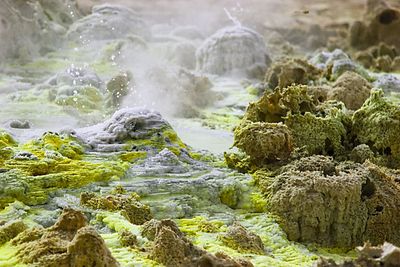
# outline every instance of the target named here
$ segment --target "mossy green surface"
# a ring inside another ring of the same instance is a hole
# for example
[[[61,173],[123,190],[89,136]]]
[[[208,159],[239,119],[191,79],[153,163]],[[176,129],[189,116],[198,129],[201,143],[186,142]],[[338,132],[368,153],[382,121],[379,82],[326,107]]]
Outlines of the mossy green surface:
[[[316,259],[320,256],[318,252],[311,252],[303,245],[293,242],[288,241],[286,236],[272,216],[265,214],[254,214],[238,215],[237,219],[249,230],[258,234],[261,238],[267,251],[266,255],[261,255],[249,253],[241,253],[227,246],[218,238],[219,234],[227,232],[227,226],[218,221],[210,221],[210,223],[216,225],[216,231],[209,232],[201,230],[202,225],[207,220],[201,217],[197,217],[190,219],[182,219],[178,220],[178,224],[181,230],[188,235],[195,245],[205,249],[210,253],[214,253],[222,251],[235,258],[245,258],[249,260],[256,266],[264,267],[271,266],[293,267],[302,266],[311,266]]]
[[[164,266],[154,261],[149,258],[148,254],[136,248],[124,247],[120,244],[117,232],[112,234],[105,234],[101,235],[112,254],[117,260],[121,266],[126,267],[134,267],[138,266],[149,267],[159,267]]]
[[[179,137],[174,130],[170,127],[165,127],[158,132],[148,133],[148,138],[136,139],[131,139],[125,142],[125,151],[138,151],[157,150],[154,152],[159,152],[165,148],[167,148],[176,155],[179,156],[181,153],[181,149],[188,149],[188,148]],[[140,155],[139,153],[135,155]]]
[[[206,112],[203,116],[205,117],[202,121],[202,125],[208,127],[212,129],[225,129],[230,130],[236,125],[240,122],[240,118],[242,117],[234,114],[230,114],[225,110],[220,110],[217,112]]]
[[[355,112],[352,119],[353,123],[352,128],[352,134],[357,142],[361,144],[366,144],[378,155],[382,156],[382,163],[391,167],[400,167],[400,144],[399,140],[400,124],[400,110],[398,105],[391,102],[385,98],[382,91],[373,91],[370,97],[359,110]]]
[[[6,133],[7,132],[0,131],[0,163],[1,165],[4,161],[4,160],[8,159],[12,156],[13,152],[12,147],[16,146],[17,144],[10,134]]]
[[[80,89],[78,93],[74,95],[70,96],[59,96],[55,101],[56,104],[62,106],[69,106],[73,107],[82,112],[89,112],[95,110],[99,110],[103,108],[104,102],[104,97],[97,88],[93,87],[85,87]]]
[[[116,194],[112,194],[104,196],[98,195],[94,193],[90,192],[83,192],[80,197],[80,204],[84,206],[89,207],[93,209],[100,209],[112,211],[116,212],[119,211],[124,217],[128,219],[130,223],[136,224],[140,225],[152,219],[152,215],[149,206],[142,204],[138,199],[136,193],[130,195]]]
[[[4,208],[6,204],[17,200],[30,205],[45,204],[48,198],[48,194],[59,189],[68,188],[78,188],[90,183],[103,181],[116,180],[122,178],[130,165],[120,160],[112,160],[105,162],[92,162],[85,159],[83,155],[84,149],[77,141],[68,137],[64,137],[51,133],[46,133],[41,138],[27,142],[27,143],[6,148],[13,150],[13,154],[21,151],[32,153],[33,157],[25,159],[13,158],[10,157],[2,162],[0,167],[5,170],[0,176],[0,182],[2,186],[0,188],[0,208]]]
[[[30,62],[23,66],[22,67],[22,68],[27,70],[46,71],[55,71],[64,69],[70,65],[70,61],[58,58],[39,58],[34,61]]]
[[[304,115],[298,114],[288,114],[285,123],[292,133],[296,147],[300,148],[304,147],[309,154],[335,155],[339,155],[343,153],[345,149],[342,142],[346,137],[346,128],[342,121],[343,113],[338,110],[334,110],[329,115],[322,117],[316,116],[308,111]]]
[[[222,203],[233,209],[236,208],[239,203],[240,197],[241,191],[240,193],[240,188],[234,185],[227,185],[222,188],[220,192],[219,198],[221,202]]]
[[[32,153],[40,159],[46,158],[46,152],[52,151],[58,153],[62,156],[73,160],[77,160],[81,159],[84,153],[84,149],[77,140],[71,137],[67,136],[60,135],[56,133],[47,132],[43,134],[40,138],[29,141],[19,146],[24,150]]]
[[[119,159],[120,159],[125,162],[133,163],[138,161],[139,160],[147,158],[147,155],[148,153],[144,151],[135,151],[133,152],[124,152],[118,155]]]
[[[255,122],[259,121],[264,122],[283,122],[285,117],[289,111],[295,114],[315,111],[317,102],[309,95],[307,86],[298,85],[294,85],[281,89],[276,89],[272,92],[266,91],[264,95],[256,102],[250,104],[243,119]]]
[[[147,240],[141,236],[141,227],[136,225],[131,224],[126,218],[119,214],[114,213],[110,212],[101,212],[96,216],[96,220],[105,224],[109,228],[116,232],[114,233],[101,235],[104,239],[108,247],[111,251],[113,255],[122,266],[133,266],[131,267],[139,266],[150,267],[157,266],[161,266],[160,264],[154,261],[149,258],[149,253],[145,251],[139,249],[124,247],[120,244],[118,233],[125,230],[130,232],[138,237],[138,243],[143,246]]]
[[[248,121],[244,121],[234,130],[234,146],[235,146],[243,150],[246,154],[250,156],[251,162],[256,165],[260,165],[264,163],[265,160],[277,161],[278,160],[286,160],[290,155],[293,149],[293,139],[290,131],[288,127],[281,123],[254,122]]]
[[[18,258],[17,257],[17,249],[8,242],[6,244],[2,245],[0,245],[0,267],[24,267],[28,265],[21,263],[20,263]]]

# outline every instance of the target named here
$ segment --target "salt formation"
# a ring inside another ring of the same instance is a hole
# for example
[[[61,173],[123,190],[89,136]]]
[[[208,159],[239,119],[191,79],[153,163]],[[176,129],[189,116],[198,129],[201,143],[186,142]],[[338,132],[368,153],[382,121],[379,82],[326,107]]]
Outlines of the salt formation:
[[[288,158],[293,149],[293,139],[289,130],[285,125],[276,123],[266,123],[260,122],[258,123],[245,124],[240,127],[237,127],[235,131],[235,146],[241,149],[255,161],[274,160],[283,160]]]
[[[162,118],[160,113],[141,108],[132,108],[128,109],[122,109],[118,111],[108,120],[103,123],[89,127],[76,130],[86,143],[88,143],[94,150],[103,151],[118,151],[123,150],[126,146],[125,142],[131,140],[150,139],[157,134],[161,137],[164,130],[168,129],[172,130],[171,126]]]
[[[261,239],[257,234],[250,232],[243,226],[236,222],[228,228],[227,233],[220,236],[221,241],[229,247],[239,251],[249,252],[257,254],[265,254],[265,251],[263,243]]]
[[[382,243],[386,240],[395,244],[400,244],[400,236],[397,230],[400,226],[396,218],[400,213],[399,205],[400,199],[397,193],[399,188],[395,181],[397,176],[392,176],[377,166],[367,163],[363,165],[352,163],[337,163],[326,157],[317,156],[301,159],[283,168],[281,172],[265,189],[270,197],[268,202],[271,210],[282,217],[282,226],[290,240],[305,242],[316,242],[325,246],[337,246],[350,248],[369,240],[374,244]]]
[[[26,230],[27,228],[26,224],[22,221],[20,220],[16,220],[3,224],[5,225],[0,225],[0,246],[14,238],[20,233]]]
[[[69,209],[65,209],[57,222],[51,227],[47,229],[34,228],[24,231],[12,240],[12,244],[18,247],[18,256],[25,264],[45,266],[58,266],[63,267],[74,266],[78,267],[91,266],[105,266],[114,267],[119,266],[118,262],[113,258],[104,241],[94,228],[87,226],[87,220],[82,212]]]
[[[255,66],[259,65],[265,70],[270,63],[270,59],[267,53],[266,46],[261,35],[254,31],[245,27],[234,26],[232,27],[227,27],[220,30],[206,40],[198,49],[196,53],[197,62],[196,65],[196,69],[203,72],[220,75],[229,74],[235,71],[239,71],[250,72]]]
[[[322,71],[310,64],[306,61],[301,59],[295,59],[285,58],[273,63],[271,67],[268,70],[265,76],[265,81],[269,89],[274,89],[277,87],[284,88],[293,84],[303,84],[307,85],[320,77]]]
[[[94,6],[92,10],[92,14],[81,19],[72,24],[68,32],[67,36],[69,40],[78,41],[85,43],[95,40],[105,40],[122,38],[128,35],[138,35],[145,38],[150,38],[150,32],[145,22],[141,19],[137,13],[127,7],[116,5],[102,4],[104,5]]]
[[[111,194],[106,196],[100,196],[94,193],[90,192],[83,192],[80,197],[80,203],[81,205],[95,209],[102,209],[110,211],[121,211],[121,214],[131,223],[140,225],[152,219],[152,214],[151,214],[149,206],[140,203],[136,195],[115,194]]]
[[[166,148],[165,148],[156,155],[147,159],[144,163],[142,167],[145,175],[152,176],[157,174],[168,173],[183,173],[188,172],[188,168],[179,160],[178,156]]]
[[[333,87],[328,94],[328,99],[334,100],[338,100],[344,103],[348,109],[355,110],[359,109],[368,98],[370,94],[371,89],[371,85],[361,76],[356,73],[352,72],[346,72],[341,75],[333,85]]]
[[[250,267],[254,266],[250,262],[243,259],[233,259],[222,253],[211,254],[196,246],[184,235],[173,221],[169,220],[160,220],[162,221],[152,220],[143,225],[142,235],[146,237],[153,242],[151,250],[151,257],[158,262],[163,264],[168,267],[201,266],[225,266],[246,267]],[[239,240],[240,245],[246,246],[246,239],[242,240]]]
[[[397,182],[398,174],[394,171],[380,167],[370,162],[392,168],[400,166],[400,152],[397,140],[399,129],[399,113],[397,105],[384,98],[382,91],[372,91],[370,96],[364,103],[346,102],[355,99],[362,101],[370,89],[368,82],[354,73],[346,72],[335,83],[332,92],[344,91],[348,94],[357,92],[361,94],[353,99],[349,95],[342,98],[349,107],[360,108],[354,112],[348,112],[341,102],[330,101],[321,103],[308,94],[307,86],[292,86],[266,93],[257,103],[251,103],[240,125],[235,129],[235,144],[248,155],[247,163],[250,169],[262,169],[254,174],[267,199],[269,210],[280,216],[280,223],[290,239],[303,242],[316,242],[325,246],[353,247],[369,240],[374,244],[380,243],[386,240],[397,245],[400,241],[400,236],[397,230],[399,225],[394,218],[400,214]],[[263,166],[268,166],[278,160],[285,166],[272,175],[262,171]],[[260,140],[274,140],[275,147],[267,149],[256,143]],[[273,130],[277,124],[290,130],[285,135],[279,134],[283,131]],[[309,155],[329,155],[342,162],[336,162],[331,158],[319,156],[305,157]],[[283,144],[292,138],[294,150]],[[349,157],[364,165],[345,161]],[[292,159],[298,157],[300,161],[293,161],[288,164],[289,154]],[[259,148],[250,150],[243,143]],[[286,157],[279,156],[286,151]]]

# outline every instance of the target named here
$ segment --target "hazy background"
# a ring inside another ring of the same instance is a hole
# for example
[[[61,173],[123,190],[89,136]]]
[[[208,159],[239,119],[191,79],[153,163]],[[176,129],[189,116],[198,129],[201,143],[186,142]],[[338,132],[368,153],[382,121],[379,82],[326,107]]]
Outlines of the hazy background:
[[[260,32],[263,28],[276,27],[289,27],[298,26],[299,24],[318,23],[322,26],[331,23],[338,23],[361,17],[363,13],[366,0],[338,0],[334,1],[328,0],[138,0],[116,0],[112,1],[102,0],[76,0],[85,12],[89,12],[92,5],[104,3],[122,4],[133,8],[145,15],[152,18],[156,21],[173,22],[180,24],[188,23],[212,30],[219,24],[228,21],[223,9],[226,8],[240,19],[245,24],[255,27]]]

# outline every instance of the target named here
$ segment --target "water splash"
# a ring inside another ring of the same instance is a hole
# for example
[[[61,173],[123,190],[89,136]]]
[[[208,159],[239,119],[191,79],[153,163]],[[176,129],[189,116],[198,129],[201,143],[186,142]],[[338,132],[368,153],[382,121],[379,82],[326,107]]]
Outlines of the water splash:
[[[242,27],[242,25],[240,21],[238,20],[239,19],[233,16],[232,15],[225,7],[224,10],[228,18],[233,22],[235,26],[240,27]]]

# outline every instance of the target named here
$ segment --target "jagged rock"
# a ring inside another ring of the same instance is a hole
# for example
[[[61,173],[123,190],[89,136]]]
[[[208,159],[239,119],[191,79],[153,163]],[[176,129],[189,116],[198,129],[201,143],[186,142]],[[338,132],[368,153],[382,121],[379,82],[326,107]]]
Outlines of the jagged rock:
[[[150,38],[150,30],[146,24],[136,12],[126,7],[117,5],[104,4],[102,5],[94,6],[91,14],[77,21],[71,25],[67,34],[68,40],[79,41],[85,43],[97,40],[105,40],[123,38],[130,34],[134,35],[138,35],[145,38]]]
[[[244,116],[244,120],[249,120],[253,122],[271,122],[275,123],[284,121],[284,117],[290,112],[294,114],[300,113],[303,114],[309,112],[315,112],[318,101],[315,100],[309,95],[307,86],[290,86],[282,89],[278,88],[272,92],[266,91],[258,101],[249,104],[249,105]]]
[[[131,232],[127,230],[124,230],[118,233],[119,237],[119,240],[122,246],[129,247],[135,247],[138,243],[137,236],[135,235]]]
[[[235,26],[231,27],[223,28],[207,39],[205,41],[198,49],[196,55],[197,60],[196,69],[203,72],[220,75],[229,74],[236,71],[245,71],[257,64],[262,65],[265,69],[270,63],[270,59],[263,39],[259,34],[252,30],[244,27]]]
[[[100,236],[94,228],[87,226],[87,222],[86,218],[81,212],[69,209],[65,209],[56,224],[47,229],[39,229],[35,228],[24,231],[12,240],[12,244],[17,245],[18,252],[17,254],[23,263],[32,265],[32,264],[44,266],[58,266],[62,267],[75,266],[79,267],[90,266],[108,266],[113,267],[119,265],[113,257]]]
[[[359,245],[368,240],[374,244],[378,244],[386,240],[395,244],[400,244],[400,236],[398,231],[399,223],[395,218],[400,214],[398,190],[399,186],[395,182],[398,177],[392,176],[379,167],[368,162],[363,165],[349,162],[338,163],[334,162],[335,168],[328,171],[321,171],[321,158],[309,157],[300,160],[304,162],[310,161],[308,169],[298,168],[304,164],[297,164],[283,168],[280,174],[272,179],[265,177],[265,183],[262,187],[268,197],[269,209],[274,213],[280,216],[279,222],[287,234],[290,240],[308,243],[315,242],[324,246],[345,247],[349,248]],[[328,165],[332,165],[332,159],[324,158]]]
[[[142,234],[150,239],[154,241],[151,251],[151,258],[167,266],[188,266],[192,259],[200,256],[206,253],[206,252],[193,245],[190,240],[186,238],[173,221],[167,220],[157,221],[153,220],[144,225],[144,228]]]
[[[92,266],[119,266],[118,262],[114,259],[106,245],[101,237],[94,228],[90,227],[81,227],[77,232],[74,238],[69,244],[67,248],[67,253],[69,256],[69,261],[67,266],[75,266],[79,267]]]
[[[376,68],[384,72],[390,72],[391,70],[391,66],[392,60],[387,56],[381,56],[383,57],[379,57],[376,61]]]
[[[348,109],[355,110],[359,109],[368,98],[370,94],[371,86],[364,78],[356,73],[352,72],[346,72],[342,74],[334,84],[332,90],[328,94],[328,99],[333,100],[338,100],[344,103]]]
[[[152,241],[154,241],[159,231],[164,227],[168,228],[174,232],[178,237],[183,237],[183,234],[179,229],[175,222],[169,219],[165,219],[160,221],[155,219],[153,219],[143,224],[141,234],[148,239]]]
[[[305,150],[309,154],[319,154],[340,156],[346,150],[342,141],[345,140],[347,132],[347,125],[351,123],[343,103],[332,102],[320,103],[318,99],[314,99],[310,94],[307,86],[290,86],[283,89],[278,88],[271,92],[266,91],[262,97],[256,102],[250,104],[241,123],[235,131],[235,141],[251,157],[259,157],[255,161],[262,165],[270,160],[275,160],[279,157],[282,159],[288,159],[291,151],[297,148]],[[280,135],[270,129],[275,127],[276,123],[283,123],[276,129],[280,129]],[[258,146],[251,146],[247,147],[246,144],[255,144]],[[248,140],[243,143],[239,140]],[[274,140],[271,144],[268,140]],[[262,162],[263,159],[268,161]],[[242,128],[246,130],[242,132]],[[278,153],[274,155],[274,151]]]
[[[261,164],[267,160],[287,160],[293,150],[293,138],[289,129],[284,125],[280,123],[250,122],[245,122],[236,128],[234,134],[235,138],[234,145],[235,146],[241,149],[248,155],[249,155],[253,162],[257,162]]]
[[[269,89],[274,89],[278,87],[282,89],[291,85],[296,84],[301,84],[306,85],[313,81],[317,80],[321,76],[322,72],[318,69],[304,60],[296,58],[284,58],[274,63],[268,70],[265,77],[265,81]]]
[[[348,72],[355,72],[360,74],[365,77],[368,75],[365,70],[361,66],[354,62],[350,59],[342,59],[334,61],[332,65],[328,67],[327,74],[327,75],[330,79],[335,80],[340,77],[343,73]]]
[[[252,253],[259,254],[265,254],[264,245],[260,237],[254,233],[248,232],[246,228],[239,224],[240,223],[235,222],[232,226],[230,226],[225,234],[221,234],[219,237],[223,243],[227,246],[242,252]]]
[[[359,163],[363,163],[367,160],[373,160],[374,158],[374,154],[369,146],[365,144],[362,144],[357,146],[351,151],[350,155],[350,159],[355,162]]]
[[[383,92],[379,90],[380,91],[373,91],[369,99],[364,103],[363,107],[355,112],[352,119],[352,130],[351,135],[354,137],[357,144],[367,144],[374,153],[380,156],[379,164],[395,168],[400,167],[400,146],[398,140],[398,134],[400,130],[400,111],[397,104],[391,102],[385,98]]]
[[[1,245],[9,241],[15,237],[20,233],[26,230],[27,228],[26,224],[23,221],[19,220],[15,220],[17,221],[12,221],[4,224],[0,226],[0,245]]]
[[[152,219],[152,215],[149,206],[140,203],[135,195],[130,195],[130,196],[119,194],[113,194],[105,196],[105,197],[97,195],[98,194],[87,192],[83,192],[80,197],[80,204],[94,209],[103,209],[111,211],[121,211],[121,213],[130,223],[140,225]]]
[[[217,253],[213,255],[193,245],[191,241],[182,233],[174,222],[170,220],[152,220],[143,225],[142,235],[153,241],[151,252],[151,258],[168,267],[172,266],[183,267],[207,266],[230,267],[253,267],[252,263],[248,261],[240,259],[236,260],[223,253]],[[246,233],[249,239],[241,240],[234,240],[244,242],[251,241],[250,247],[261,240],[255,240],[255,235]],[[243,243],[240,243],[245,246],[247,245]]]

